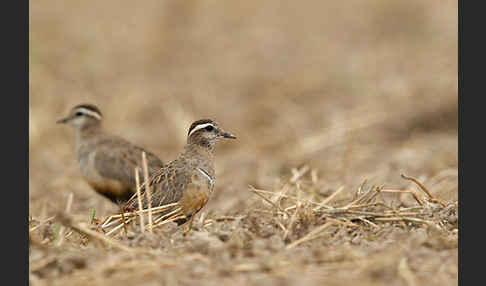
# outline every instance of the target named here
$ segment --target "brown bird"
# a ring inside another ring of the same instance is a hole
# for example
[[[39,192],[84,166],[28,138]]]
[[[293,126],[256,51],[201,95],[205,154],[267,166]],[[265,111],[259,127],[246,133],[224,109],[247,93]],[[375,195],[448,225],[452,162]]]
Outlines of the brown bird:
[[[188,231],[191,227],[193,218],[207,203],[214,188],[215,180],[215,173],[213,159],[214,144],[221,138],[227,138],[236,139],[235,136],[222,130],[215,122],[209,119],[202,119],[191,124],[188,133],[187,142],[184,148],[184,152],[148,179],[149,185],[152,186],[151,206],[156,207],[173,203],[177,203],[181,210],[179,215],[186,217],[175,221],[179,225],[189,222],[186,226]],[[126,210],[138,210],[138,205],[137,196],[135,194],[127,203]],[[142,205],[144,209],[148,207],[146,195],[142,195]],[[145,194],[145,183],[142,187],[142,194]]]
[[[68,116],[57,121],[57,123],[66,123],[71,125],[76,131],[76,148],[78,165],[84,178],[87,182],[95,191],[116,203],[126,202],[136,191],[136,184],[134,167],[141,168],[142,164],[142,151],[146,152],[149,175],[163,167],[162,161],[153,154],[131,143],[120,137],[106,133],[102,126],[102,114],[96,106],[91,104],[81,104],[72,108]]]

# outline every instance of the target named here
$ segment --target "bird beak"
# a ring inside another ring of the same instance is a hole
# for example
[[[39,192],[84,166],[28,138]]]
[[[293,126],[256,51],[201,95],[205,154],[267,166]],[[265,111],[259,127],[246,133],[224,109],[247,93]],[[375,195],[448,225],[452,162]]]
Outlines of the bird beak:
[[[236,139],[236,136],[235,136],[231,134],[226,132],[223,132],[222,131],[221,136],[225,138]]]
[[[67,122],[70,118],[68,117],[64,118],[63,118],[56,121],[57,124],[63,124]]]

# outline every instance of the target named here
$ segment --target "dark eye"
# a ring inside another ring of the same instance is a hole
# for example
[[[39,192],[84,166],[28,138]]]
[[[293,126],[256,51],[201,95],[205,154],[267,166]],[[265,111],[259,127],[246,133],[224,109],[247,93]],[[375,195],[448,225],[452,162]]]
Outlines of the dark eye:
[[[75,116],[82,116],[82,113],[81,112],[77,112],[76,111]]]
[[[211,131],[215,128],[214,127],[210,125],[206,127],[205,126],[205,130],[207,131]]]

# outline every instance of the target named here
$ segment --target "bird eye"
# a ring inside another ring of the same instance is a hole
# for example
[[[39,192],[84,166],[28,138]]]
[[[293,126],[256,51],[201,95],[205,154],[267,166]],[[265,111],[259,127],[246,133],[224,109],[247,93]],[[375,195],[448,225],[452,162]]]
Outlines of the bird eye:
[[[81,112],[77,112],[76,111],[75,116],[80,116],[83,114]]]
[[[208,126],[204,128],[206,129],[204,130],[209,131],[211,131],[215,128],[211,125]]]

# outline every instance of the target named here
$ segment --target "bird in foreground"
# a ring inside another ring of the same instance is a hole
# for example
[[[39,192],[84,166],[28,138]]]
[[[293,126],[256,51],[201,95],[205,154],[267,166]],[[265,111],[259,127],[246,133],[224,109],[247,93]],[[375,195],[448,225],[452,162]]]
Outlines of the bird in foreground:
[[[186,224],[186,231],[190,230],[194,216],[206,205],[214,188],[215,180],[215,174],[213,158],[214,146],[222,138],[237,139],[234,135],[224,131],[219,127],[217,123],[209,119],[201,119],[192,123],[188,131],[187,142],[184,148],[184,152],[171,162],[162,168],[155,174],[149,178],[148,183],[152,188],[151,201],[151,207],[157,207],[173,203],[177,203],[180,208],[180,216],[183,217],[174,221],[179,225]],[[125,210],[138,210],[139,207],[137,195],[135,195],[127,202]],[[148,206],[147,198],[145,195],[147,181],[142,187],[142,206],[145,210]]]
[[[72,126],[76,131],[76,149],[78,165],[84,178],[91,187],[98,193],[104,196],[116,204],[125,203],[136,191],[136,183],[134,167],[141,170],[142,164],[142,152],[146,153],[148,169],[149,174],[153,174],[163,166],[163,162],[158,157],[142,148],[133,144],[122,138],[105,132],[102,126],[102,120],[103,116],[98,107],[92,104],[81,104],[72,108],[68,116],[57,121],[57,123],[68,124]]]

